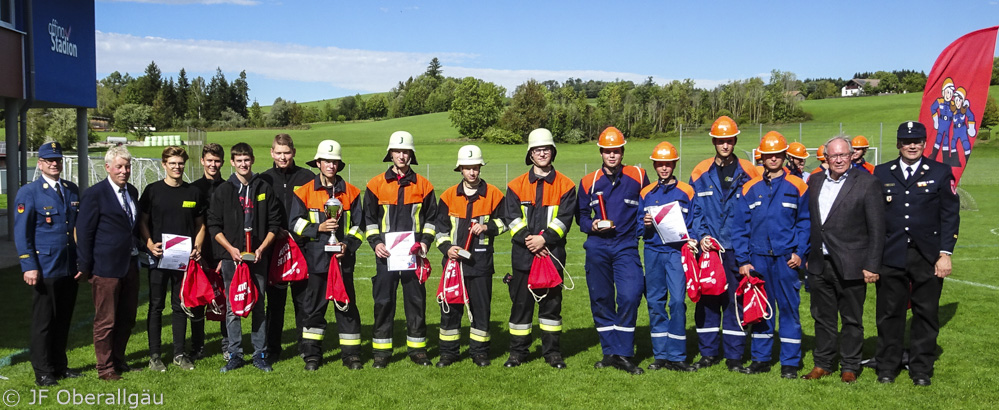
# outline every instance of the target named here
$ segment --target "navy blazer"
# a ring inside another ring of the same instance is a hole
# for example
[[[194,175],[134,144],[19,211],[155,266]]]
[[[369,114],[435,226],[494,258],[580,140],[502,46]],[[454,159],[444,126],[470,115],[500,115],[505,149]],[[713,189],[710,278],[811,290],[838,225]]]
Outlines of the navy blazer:
[[[132,249],[138,249],[138,224],[130,221],[118,198],[118,188],[106,179],[83,191],[77,223],[77,245],[79,271],[103,277],[122,278],[128,273]],[[138,191],[132,184],[126,184],[127,190],[130,200],[138,208]]]
[[[894,268],[903,269],[906,264],[906,249],[910,239],[927,262],[935,263],[941,251],[953,252],[958,237],[960,204],[956,191],[955,181],[951,167],[923,156],[920,165],[912,178],[906,181],[898,159],[878,165],[875,169],[874,175],[881,180],[886,212],[886,244],[884,250],[883,264]]]
[[[60,180],[62,199],[44,178],[39,178],[18,190],[15,200],[16,206],[14,238],[22,271],[39,270],[42,278],[55,278],[75,275],[77,271],[76,246],[72,236],[80,201],[77,186],[70,181]]]

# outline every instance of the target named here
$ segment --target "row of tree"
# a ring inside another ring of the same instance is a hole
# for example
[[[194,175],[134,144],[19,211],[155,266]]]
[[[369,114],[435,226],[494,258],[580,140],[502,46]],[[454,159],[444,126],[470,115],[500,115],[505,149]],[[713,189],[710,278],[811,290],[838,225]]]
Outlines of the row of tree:
[[[249,87],[244,69],[236,79],[229,83],[220,67],[209,81],[200,76],[188,80],[186,72],[182,67],[176,80],[172,77],[164,78],[155,62],[151,62],[146,68],[143,75],[136,78],[116,71],[97,82],[97,107],[91,111],[91,116],[109,118],[116,127],[141,132],[145,127],[150,126],[160,129],[187,126],[207,127],[219,121],[226,122],[238,118],[246,119],[249,114]]]
[[[543,127],[550,129],[558,141],[576,143],[588,140],[608,125],[615,125],[632,138],[656,138],[678,132],[679,125],[692,126],[708,124],[720,115],[729,115],[741,123],[765,123],[803,121],[809,118],[799,105],[797,96],[801,84],[793,73],[774,70],[767,82],[759,78],[734,81],[709,90],[697,88],[692,80],[676,80],[659,85],[650,78],[640,84],[629,81],[608,82],[597,94],[593,105],[584,90],[576,89],[574,78],[562,83],[530,80],[517,87],[508,105],[503,103],[505,88],[471,77],[464,78],[457,89],[450,113],[452,123],[464,137],[500,143],[521,143],[532,128]]]

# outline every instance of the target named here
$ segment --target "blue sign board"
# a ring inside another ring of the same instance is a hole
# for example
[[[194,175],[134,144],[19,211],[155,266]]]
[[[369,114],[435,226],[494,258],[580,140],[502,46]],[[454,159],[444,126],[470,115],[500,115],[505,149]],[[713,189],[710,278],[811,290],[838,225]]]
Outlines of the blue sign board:
[[[94,1],[78,0],[34,0],[32,13],[33,45],[35,65],[35,99],[44,102],[77,107],[96,107],[96,55],[95,32],[95,8]]]

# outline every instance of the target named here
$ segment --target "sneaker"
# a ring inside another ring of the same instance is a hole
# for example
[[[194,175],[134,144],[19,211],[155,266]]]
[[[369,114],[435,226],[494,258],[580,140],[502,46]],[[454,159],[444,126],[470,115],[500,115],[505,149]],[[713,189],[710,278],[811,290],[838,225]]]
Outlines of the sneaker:
[[[224,360],[228,361],[231,357],[231,355],[229,351],[228,350],[224,350],[222,353],[222,356]]]
[[[173,364],[184,370],[194,370],[194,366],[190,359],[184,354],[180,354],[175,356],[173,360]]]
[[[220,370],[221,373],[226,373],[233,370],[237,369],[245,365],[245,362],[241,356],[235,355],[231,355],[227,361],[226,365],[223,366]]]
[[[161,359],[159,354],[152,354],[149,363],[149,367],[151,371],[166,372],[166,367],[163,363]]]
[[[267,360],[265,355],[261,354],[254,357],[253,361],[253,365],[259,369],[265,372],[270,372],[273,370],[271,366]]]

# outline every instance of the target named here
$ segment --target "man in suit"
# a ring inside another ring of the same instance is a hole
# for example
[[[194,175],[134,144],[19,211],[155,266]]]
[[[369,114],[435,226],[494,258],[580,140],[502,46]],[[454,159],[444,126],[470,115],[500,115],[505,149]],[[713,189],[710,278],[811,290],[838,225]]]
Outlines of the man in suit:
[[[909,375],[916,386],[929,386],[935,360],[936,341],[939,330],[938,311],[943,279],[951,273],[951,257],[958,237],[959,221],[959,200],[956,194],[956,183],[950,167],[936,161],[922,156],[926,141],[926,128],[922,123],[909,121],[900,125],[897,132],[898,159],[877,166],[874,174],[881,182],[886,210],[886,242],[884,250],[882,275],[877,285],[877,308],[878,346],[876,355],[878,364],[878,382],[891,384],[897,375],[901,364],[907,305],[911,301],[913,317],[910,332],[910,345]]]
[[[77,186],[71,182],[59,179],[64,164],[59,142],[46,142],[38,150],[39,159],[38,166],[43,176],[19,189],[15,198],[16,207],[14,236],[25,283],[32,287],[31,359],[37,386],[58,386],[58,379],[80,377],[79,373],[69,369],[66,354],[66,348],[70,324],[77,296],[78,286],[77,280],[83,277],[76,270],[76,245],[72,235],[79,207],[79,191]]]
[[[807,262],[811,293],[811,313],[815,323],[814,368],[803,379],[816,379],[832,374],[838,340],[841,359],[841,380],[845,383],[854,383],[860,370],[860,363],[863,340],[863,306],[866,295],[866,284],[878,281],[885,238],[884,205],[880,197],[878,180],[864,170],[851,168],[852,149],[850,140],[845,137],[834,137],[825,144],[825,154],[829,167],[824,174],[818,174],[809,179],[809,212],[811,221],[810,252]],[[838,332],[837,316],[842,317],[842,330]]]
[[[95,311],[93,337],[99,379],[110,381],[121,380],[121,373],[131,370],[125,361],[126,346],[135,323],[139,286],[138,263],[138,240],[136,218],[137,189],[128,182],[131,172],[131,155],[123,145],[108,150],[105,156],[105,168],[109,177],[85,191],[82,197],[77,229],[79,271],[91,282]]]

